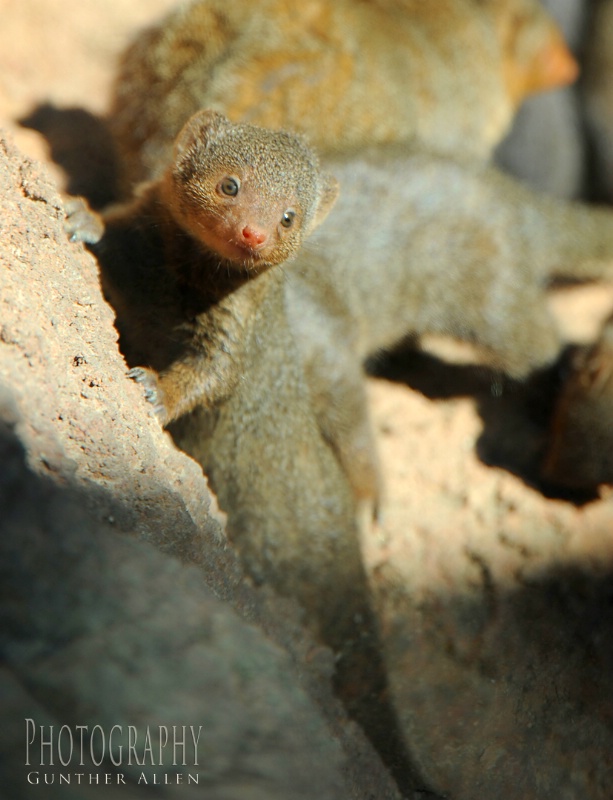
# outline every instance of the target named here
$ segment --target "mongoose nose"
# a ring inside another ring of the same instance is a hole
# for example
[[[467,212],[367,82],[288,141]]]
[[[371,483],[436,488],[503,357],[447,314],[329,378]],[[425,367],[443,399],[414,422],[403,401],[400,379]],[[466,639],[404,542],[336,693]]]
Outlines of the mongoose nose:
[[[246,244],[253,248],[261,247],[267,241],[267,234],[248,225],[246,225],[242,231],[242,236],[245,244]]]

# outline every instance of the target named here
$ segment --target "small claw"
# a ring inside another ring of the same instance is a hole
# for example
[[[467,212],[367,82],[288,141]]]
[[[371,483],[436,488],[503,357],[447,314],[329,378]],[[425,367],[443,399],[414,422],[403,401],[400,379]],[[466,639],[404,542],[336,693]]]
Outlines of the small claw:
[[[157,402],[157,395],[158,393],[156,388],[152,387],[146,387],[144,393],[145,398],[151,403],[153,404]]]
[[[127,376],[132,379],[139,383],[144,382],[148,375],[147,371],[143,368],[138,367],[134,367],[127,372]]]
[[[100,216],[90,209],[82,198],[77,197],[69,198],[65,203],[66,219],[65,217],[64,228],[71,242],[83,242],[87,244],[95,244],[100,241],[104,233],[104,224]]]
[[[160,397],[160,389],[157,382],[157,377],[155,373],[145,368],[138,367],[134,367],[127,372],[127,376],[144,387],[144,396],[147,402],[153,405],[153,411],[161,424],[165,424],[167,417],[167,411]]]

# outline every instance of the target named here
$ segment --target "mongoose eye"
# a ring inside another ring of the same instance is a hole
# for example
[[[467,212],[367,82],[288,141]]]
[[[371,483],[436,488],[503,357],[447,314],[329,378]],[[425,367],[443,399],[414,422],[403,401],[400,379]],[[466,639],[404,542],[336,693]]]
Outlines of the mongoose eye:
[[[293,210],[287,210],[283,215],[281,221],[281,225],[286,228],[290,228],[293,224],[296,215]]]
[[[219,191],[227,196],[233,197],[237,195],[240,187],[240,183],[238,179],[233,177],[227,176],[222,180],[218,186]]]

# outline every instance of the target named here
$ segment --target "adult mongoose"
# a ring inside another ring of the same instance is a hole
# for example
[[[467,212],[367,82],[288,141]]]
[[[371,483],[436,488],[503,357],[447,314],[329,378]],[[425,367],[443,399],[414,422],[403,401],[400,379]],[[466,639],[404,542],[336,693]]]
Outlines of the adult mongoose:
[[[504,135],[519,104],[528,93],[573,81],[578,69],[555,23],[537,0],[335,0],[198,0],[180,7],[137,38],[125,54],[120,67],[109,122],[119,146],[126,185],[155,175],[170,156],[172,141],[186,119],[200,108],[213,107],[235,120],[303,132],[320,152],[346,150],[374,143],[416,140],[437,151],[486,157]]]

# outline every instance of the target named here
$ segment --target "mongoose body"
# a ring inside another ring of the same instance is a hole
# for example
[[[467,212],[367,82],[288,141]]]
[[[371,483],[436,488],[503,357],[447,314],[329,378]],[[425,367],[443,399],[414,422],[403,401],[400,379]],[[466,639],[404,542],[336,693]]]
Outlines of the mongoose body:
[[[308,295],[339,296],[332,315],[350,320],[355,346],[361,357],[394,345],[407,335],[442,334],[471,343],[482,349],[485,360],[514,378],[524,378],[530,371],[555,359],[562,345],[545,305],[545,293],[555,279],[581,281],[613,277],[613,210],[560,200],[528,189],[492,167],[471,161],[433,155],[418,149],[380,147],[325,161],[326,167],[338,177],[341,190],[337,204],[326,221],[309,240],[288,276],[290,285],[297,281]]]
[[[115,311],[121,346],[134,378],[142,382],[160,420],[166,423],[176,443],[200,462],[227,516],[227,530],[250,577],[300,601],[313,632],[336,651],[336,680],[341,694],[347,686],[349,708],[367,724],[385,714],[385,677],[358,536],[356,493],[317,417],[301,355],[286,316],[286,260],[295,257],[306,235],[324,219],[337,195],[337,182],[320,169],[315,154],[293,135],[234,124],[214,113],[202,112],[189,121],[175,143],[175,157],[162,178],[143,187],[138,198],[104,214],[105,233],[93,249],[99,259],[103,288]],[[77,213],[67,224],[81,238],[91,236],[91,215]]]
[[[319,151],[344,150],[373,143],[419,140],[433,150],[486,157],[504,134],[519,103],[528,93],[573,80],[578,68],[554,23],[536,0],[437,0],[436,4],[415,0],[240,0],[198,0],[179,9],[139,37],[124,56],[117,81],[115,99],[109,120],[120,148],[124,170],[132,182],[153,177],[169,157],[172,141],[187,117],[200,108],[213,107],[235,120],[303,132]]]
[[[337,194],[336,182],[320,170],[314,154],[296,137],[247,125],[235,125],[213,112],[202,112],[188,122],[176,142],[174,160],[161,179],[144,186],[135,199],[106,213],[104,236],[92,248],[99,259],[103,288],[115,310],[121,349],[162,423],[168,426],[178,444],[200,461],[228,517],[228,531],[252,576],[300,599],[319,623],[327,641],[339,647],[354,628],[354,614],[368,618],[365,582],[357,539],[355,503],[351,488],[330,446],[322,436],[315,417],[301,359],[286,318],[283,263],[296,254],[304,238],[327,213]],[[67,222],[77,238],[88,238],[78,214]]]
[[[484,362],[514,378],[524,378],[532,370],[553,363],[564,344],[547,309],[545,294],[553,279],[587,280],[613,276],[613,211],[555,199],[526,189],[493,168],[473,162],[435,156],[416,150],[379,147],[348,157],[329,160],[325,164],[338,177],[341,188],[338,202],[324,224],[312,236],[289,272],[286,286],[289,318],[303,353],[322,428],[334,444],[355,484],[369,480],[369,471],[362,469],[370,438],[362,376],[362,359],[408,339],[436,333],[477,346]]]

